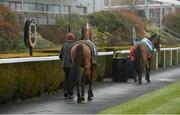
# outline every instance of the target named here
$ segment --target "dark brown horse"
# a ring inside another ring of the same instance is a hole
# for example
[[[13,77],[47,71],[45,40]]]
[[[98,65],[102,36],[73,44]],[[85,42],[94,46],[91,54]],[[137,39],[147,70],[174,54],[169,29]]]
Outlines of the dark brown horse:
[[[88,101],[91,101],[93,96],[92,87],[92,79],[95,72],[95,67],[93,67],[92,62],[92,55],[91,48],[84,43],[83,40],[80,40],[72,46],[71,51],[72,64],[72,68],[70,77],[70,81],[69,84],[73,86],[71,87],[76,86],[77,88],[77,103],[80,103],[85,100],[84,96],[84,92],[85,80],[88,81],[89,88],[88,91]],[[91,33],[89,28],[88,25],[84,31],[83,38],[83,39],[88,38],[92,35],[89,34]],[[80,92],[80,83],[81,81],[82,89],[80,94]],[[82,67],[83,71],[82,77],[80,71]]]
[[[144,38],[139,44],[133,46],[130,50],[130,55],[131,61],[132,61],[134,66],[135,72],[138,76],[138,83],[141,84],[142,84],[142,70],[145,69],[146,77],[144,78],[148,81],[146,82],[150,82],[150,65],[153,55],[154,49],[155,47],[157,51],[160,51],[160,35],[156,34],[152,35],[152,36],[148,38]],[[135,76],[135,81],[137,81],[136,74]]]

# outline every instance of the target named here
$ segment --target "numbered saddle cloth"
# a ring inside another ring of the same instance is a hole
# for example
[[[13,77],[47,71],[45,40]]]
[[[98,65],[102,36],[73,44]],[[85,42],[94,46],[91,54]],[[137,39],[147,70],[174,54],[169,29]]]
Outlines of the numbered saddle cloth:
[[[141,43],[145,45],[152,54],[154,52],[154,48],[152,43],[149,39],[145,38],[141,40]]]
[[[145,45],[148,50],[148,58],[152,58],[152,55],[154,51],[154,46],[150,40],[146,38],[145,38],[141,40],[141,43]]]

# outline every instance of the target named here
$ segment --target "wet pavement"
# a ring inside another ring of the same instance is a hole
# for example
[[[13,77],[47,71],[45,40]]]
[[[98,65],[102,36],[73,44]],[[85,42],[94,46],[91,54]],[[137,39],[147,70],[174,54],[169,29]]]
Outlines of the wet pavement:
[[[93,86],[94,98],[91,102],[85,101],[85,102],[81,104],[77,104],[76,102],[76,98],[72,100],[68,100],[63,98],[63,94],[61,93],[57,93],[35,98],[27,99],[23,101],[16,102],[5,104],[0,104],[0,114],[53,114],[73,114],[71,113],[78,114],[94,114],[98,112],[103,109],[122,103],[128,101],[128,100],[133,98],[144,94],[148,92],[159,88],[165,86],[178,80],[180,80],[180,65],[167,69],[162,69],[154,71],[151,74],[151,83],[146,83],[144,79],[143,80],[143,84],[139,85],[131,80],[127,83],[113,83],[111,79],[107,79],[103,82],[99,83],[95,83]],[[85,96],[87,97],[87,92]]]

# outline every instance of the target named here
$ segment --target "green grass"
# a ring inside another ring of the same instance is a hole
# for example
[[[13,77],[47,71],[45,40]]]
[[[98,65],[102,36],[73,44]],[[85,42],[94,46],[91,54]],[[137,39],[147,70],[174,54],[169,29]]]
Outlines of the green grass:
[[[123,104],[112,107],[99,112],[101,114],[139,114],[180,114],[180,81],[163,88],[157,90],[146,94],[144,95],[131,100]]]

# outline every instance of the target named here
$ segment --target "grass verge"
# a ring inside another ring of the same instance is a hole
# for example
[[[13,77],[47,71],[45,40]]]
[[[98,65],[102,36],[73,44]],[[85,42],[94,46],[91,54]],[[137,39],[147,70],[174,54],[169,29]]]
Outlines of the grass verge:
[[[99,112],[99,114],[180,114],[180,108],[179,110],[180,104],[180,81],[165,87],[152,92],[148,93],[144,95],[131,100],[123,104],[112,107]]]

